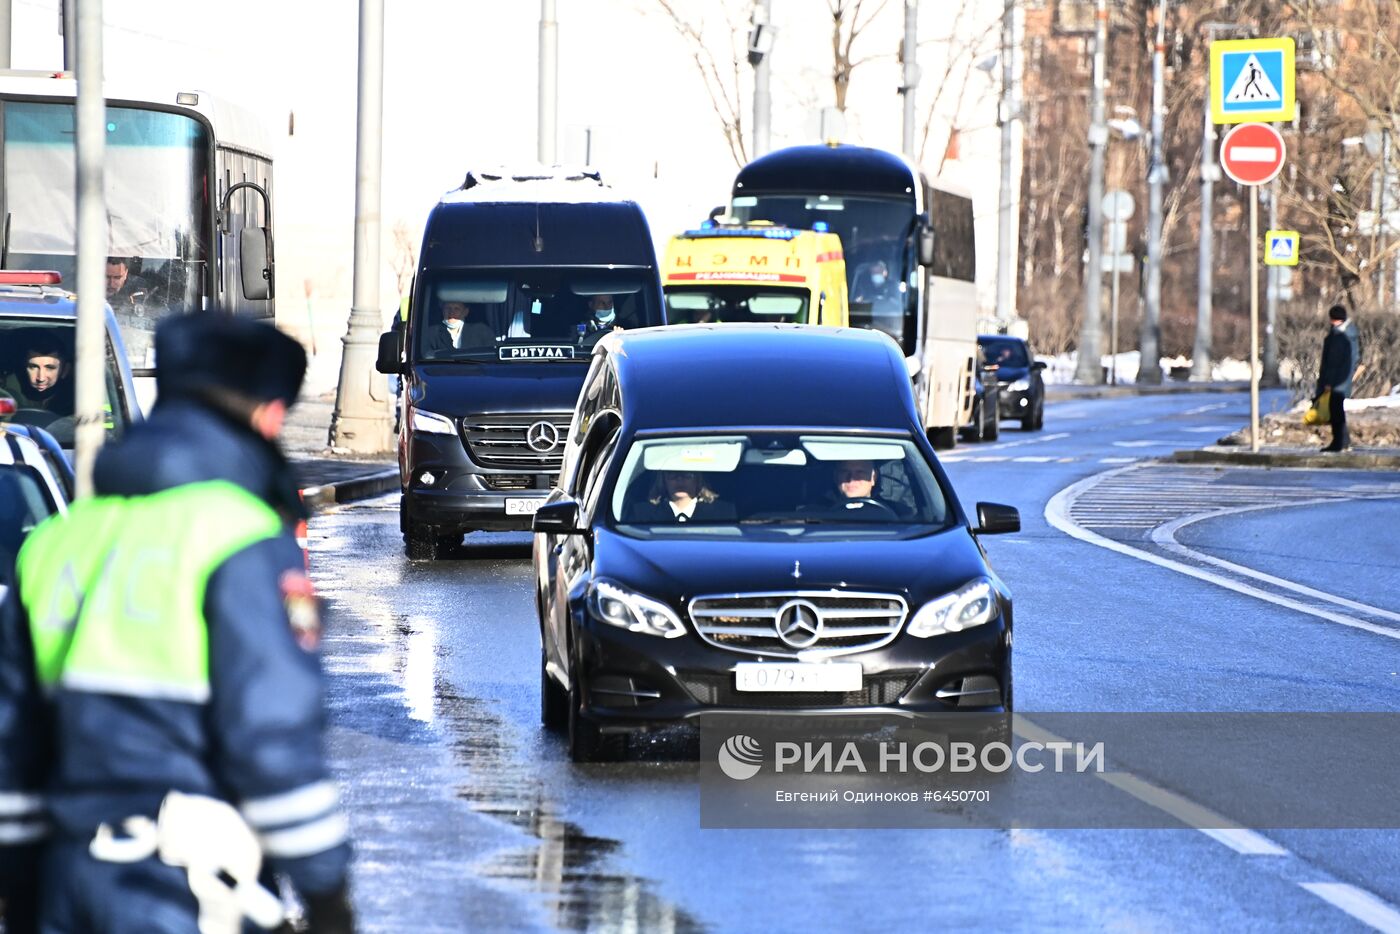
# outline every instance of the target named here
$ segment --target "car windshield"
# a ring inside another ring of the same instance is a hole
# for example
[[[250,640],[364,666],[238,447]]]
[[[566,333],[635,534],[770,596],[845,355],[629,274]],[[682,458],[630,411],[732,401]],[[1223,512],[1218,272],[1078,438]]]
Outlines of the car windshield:
[[[918,447],[910,439],[764,431],[750,433],[637,439],[629,449],[611,492],[611,515],[616,524],[690,533],[723,526],[736,531],[751,526],[832,526],[847,530],[887,531],[891,529],[927,531],[946,526],[950,519],[949,505],[931,469]]]
[[[705,286],[670,286],[666,287],[667,323],[723,323],[742,322],[807,323],[810,292],[806,289],[767,287],[744,285],[709,285]]]
[[[992,366],[1001,366],[1013,368],[1026,368],[1031,364],[1024,344],[1016,339],[980,339],[987,365]]]
[[[66,449],[74,445],[75,416],[74,370],[75,325],[71,320],[55,321],[23,317],[0,317],[0,403],[0,420],[43,427]],[[104,407],[105,423],[109,436],[120,432],[125,426],[125,410],[119,385],[117,363],[109,341],[106,358],[106,395]]]
[[[653,298],[647,274],[637,271],[533,269],[445,273],[429,279],[419,290],[413,312],[417,361],[480,361],[587,360],[593,345],[605,334],[617,328],[638,328],[662,323],[661,311]]]
[[[20,546],[27,534],[42,520],[58,510],[46,486],[33,468],[25,465],[0,466],[0,554],[12,561],[17,554]]]

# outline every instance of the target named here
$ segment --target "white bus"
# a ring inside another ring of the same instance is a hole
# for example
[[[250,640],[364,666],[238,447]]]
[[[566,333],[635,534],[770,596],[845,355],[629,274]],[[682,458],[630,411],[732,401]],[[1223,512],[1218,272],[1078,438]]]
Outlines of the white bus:
[[[970,194],[938,181],[930,181],[918,168],[898,155],[875,149],[844,145],[812,145],[781,149],[749,163],[737,174],[729,212],[744,222],[762,220],[797,228],[828,229],[841,237],[849,287],[851,324],[883,330],[901,344],[928,435],[936,447],[953,447],[959,428],[972,421],[977,344],[977,301],[973,203]]]
[[[104,170],[108,232],[107,255],[124,262],[109,265],[109,273],[126,269],[127,283],[111,299],[134,369],[148,368],[151,330],[163,315],[216,306],[267,320],[274,316],[272,249],[272,165],[270,136],[250,114],[203,91],[125,87],[108,81]],[[0,71],[0,268],[56,270],[71,289],[76,271],[75,127],[76,82],[70,73]]]

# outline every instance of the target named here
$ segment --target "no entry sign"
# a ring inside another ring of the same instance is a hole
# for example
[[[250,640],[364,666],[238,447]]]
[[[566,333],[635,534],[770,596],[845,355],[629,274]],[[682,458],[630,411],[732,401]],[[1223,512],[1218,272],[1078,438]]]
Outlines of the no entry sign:
[[[1272,125],[1252,123],[1237,125],[1225,135],[1221,148],[1221,166],[1228,176],[1241,185],[1254,186],[1265,184],[1274,179],[1281,170],[1285,156],[1285,145],[1281,135]]]

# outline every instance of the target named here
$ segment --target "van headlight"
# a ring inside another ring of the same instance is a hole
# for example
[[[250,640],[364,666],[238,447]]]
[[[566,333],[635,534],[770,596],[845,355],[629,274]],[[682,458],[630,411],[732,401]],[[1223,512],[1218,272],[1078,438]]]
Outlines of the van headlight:
[[[685,634],[685,628],[673,610],[665,604],[629,590],[612,582],[600,579],[593,582],[588,591],[588,607],[593,616],[602,621],[629,631],[670,638],[675,638]]]
[[[1024,378],[1015,381],[1009,384],[1009,389],[1012,391],[1029,391],[1030,387],[1030,382],[1029,378]]]
[[[920,639],[959,631],[987,623],[996,617],[999,611],[995,589],[987,578],[978,578],[964,585],[955,591],[925,603],[917,612],[908,627],[908,633]]]
[[[453,421],[447,417],[415,408],[412,417],[412,430],[425,433],[455,435],[456,431]]]

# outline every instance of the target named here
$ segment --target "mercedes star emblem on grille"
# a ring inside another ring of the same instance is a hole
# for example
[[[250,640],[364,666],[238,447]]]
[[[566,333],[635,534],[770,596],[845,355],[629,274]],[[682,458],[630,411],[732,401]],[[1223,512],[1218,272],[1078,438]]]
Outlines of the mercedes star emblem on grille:
[[[547,453],[551,451],[559,444],[559,431],[553,424],[547,421],[538,421],[529,426],[526,432],[526,442],[531,449],[539,453]]]
[[[778,636],[785,644],[795,649],[804,649],[812,646],[820,639],[823,627],[821,612],[815,605],[805,600],[797,599],[785,603],[779,610],[775,619],[775,625]]]

